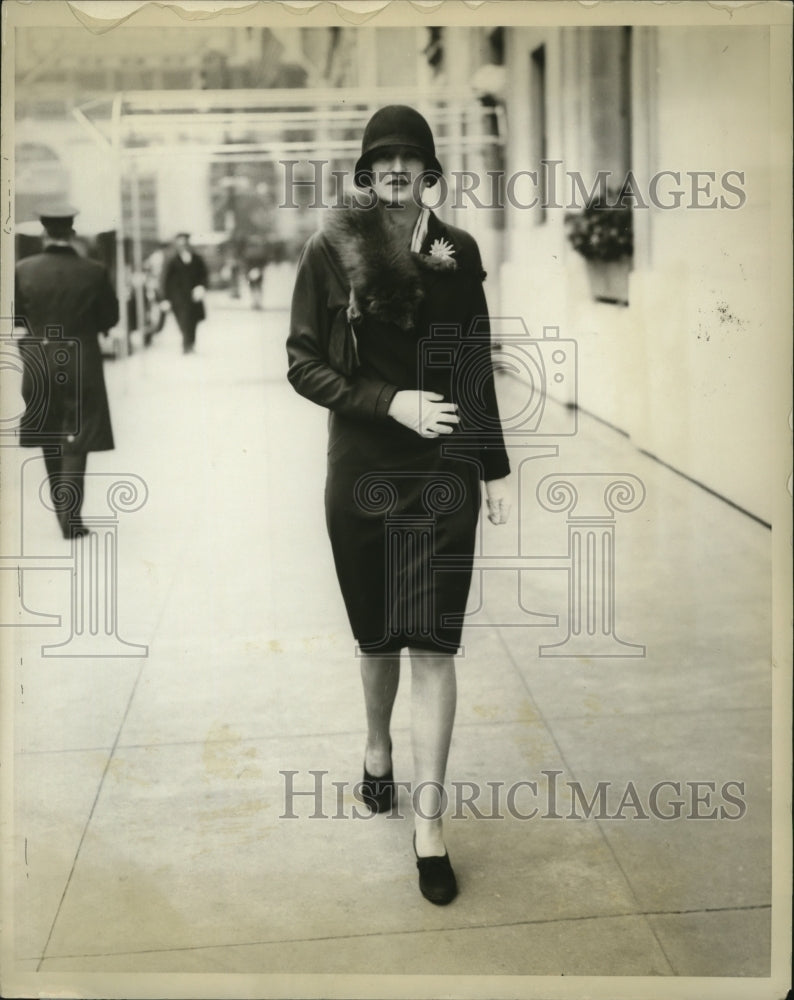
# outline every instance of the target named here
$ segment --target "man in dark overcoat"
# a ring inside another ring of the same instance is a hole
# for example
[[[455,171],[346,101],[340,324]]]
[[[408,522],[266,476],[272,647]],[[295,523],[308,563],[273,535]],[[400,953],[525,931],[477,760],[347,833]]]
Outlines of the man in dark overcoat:
[[[162,283],[162,296],[170,305],[182,334],[184,353],[192,353],[195,346],[197,324],[206,317],[204,299],[207,283],[207,267],[201,255],[195,252],[190,245],[189,233],[178,233],[175,241],[176,251],[166,263],[163,270]]]
[[[44,251],[20,261],[15,268],[15,323],[27,330],[18,343],[23,363],[22,392],[26,410],[20,422],[19,441],[24,448],[42,446],[53,504],[64,537],[84,535],[88,530],[81,520],[87,452],[114,449],[114,443],[98,335],[109,331],[119,320],[119,303],[104,265],[81,256],[72,244],[75,210],[65,207],[46,211],[39,216],[45,231]]]

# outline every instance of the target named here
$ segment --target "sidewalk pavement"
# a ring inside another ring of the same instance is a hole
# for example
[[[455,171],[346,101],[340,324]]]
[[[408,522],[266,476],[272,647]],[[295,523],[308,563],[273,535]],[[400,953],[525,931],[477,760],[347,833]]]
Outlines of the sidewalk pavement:
[[[459,705],[448,771],[450,794],[465,781],[480,783],[479,820],[464,803],[445,829],[462,894],[446,909],[427,904],[417,890],[408,791],[401,792],[398,816],[353,820],[351,786],[360,779],[365,730],[358,672],[322,519],[326,413],[294,394],[284,378],[289,275],[270,274],[262,313],[215,294],[194,355],[182,357],[173,320],[147,350],[106,366],[117,450],[89,457],[91,474],[133,474],[145,480],[149,496],[138,511],[118,515],[118,635],[148,648],[148,656],[126,658],[41,656],[41,646],[69,639],[70,574],[62,569],[24,573],[26,608],[62,615],[60,626],[16,629],[14,968],[70,976],[92,972],[168,972],[559,976],[768,976],[770,967],[771,829],[770,531],[639,452],[628,439],[582,414],[577,435],[559,442],[559,455],[532,459],[513,448],[518,497],[511,525],[482,527],[481,553],[506,558],[517,551],[558,560],[569,553],[566,513],[544,510],[535,497],[538,480],[552,472],[633,474],[647,490],[642,507],[616,517],[614,570],[617,630],[622,640],[646,645],[645,657],[545,657],[538,646],[563,641],[567,630],[567,572],[558,568],[476,574],[459,678]],[[43,468],[33,463],[23,476],[25,551],[69,557],[71,549],[35,495]],[[393,721],[395,777],[411,780],[407,663]],[[313,791],[312,770],[321,772],[325,818],[312,818],[313,796],[293,797],[294,819],[284,818],[289,770],[296,790]],[[575,784],[590,801],[606,781],[607,810],[584,819]],[[502,412],[514,412],[522,386],[500,375]],[[105,479],[90,479],[86,511],[104,512]],[[502,818],[488,819],[494,794]]]

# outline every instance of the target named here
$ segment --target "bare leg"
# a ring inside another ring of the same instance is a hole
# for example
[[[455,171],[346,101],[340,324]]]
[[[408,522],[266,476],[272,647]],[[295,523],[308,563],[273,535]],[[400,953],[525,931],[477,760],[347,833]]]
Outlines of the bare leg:
[[[430,654],[426,651],[411,649],[410,653],[412,666],[412,681],[411,704],[414,777],[416,850],[420,857],[443,856],[445,852],[442,823],[443,799],[442,793],[455,714],[457,690],[454,658],[449,655]]]
[[[400,659],[398,654],[384,656],[365,654],[361,660],[361,674],[364,692],[368,731],[364,765],[368,772],[376,778],[387,774],[391,764],[390,737],[390,724],[392,711],[398,688],[400,672]]]

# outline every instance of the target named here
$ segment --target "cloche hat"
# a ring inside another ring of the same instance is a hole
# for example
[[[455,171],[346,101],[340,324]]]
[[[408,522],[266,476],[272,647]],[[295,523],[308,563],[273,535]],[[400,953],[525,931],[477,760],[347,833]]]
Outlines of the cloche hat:
[[[362,152],[355,166],[354,179],[357,186],[364,187],[370,182],[367,175],[371,168],[371,164],[378,151],[387,147],[404,146],[416,151],[424,161],[427,173],[428,183],[435,183],[437,176],[442,174],[442,168],[435,154],[435,145],[431,129],[424,117],[413,108],[403,105],[389,105],[378,110],[371,118],[365,128],[362,140]]]

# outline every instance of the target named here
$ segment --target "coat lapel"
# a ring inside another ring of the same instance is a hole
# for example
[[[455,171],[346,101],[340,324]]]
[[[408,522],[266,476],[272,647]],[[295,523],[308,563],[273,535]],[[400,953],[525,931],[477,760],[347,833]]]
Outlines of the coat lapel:
[[[427,231],[420,251],[424,259],[433,259],[430,253],[431,248],[438,241],[443,241],[454,246],[449,238],[448,230],[441,220],[432,212],[429,215]],[[450,272],[442,269],[434,269],[426,265],[424,269],[424,284],[426,292],[430,292],[441,282],[447,280]]]
[[[421,253],[426,254],[430,254],[430,249],[434,242],[438,240],[448,240],[448,232],[445,225],[441,221],[433,212],[429,213],[427,232],[421,248]]]

